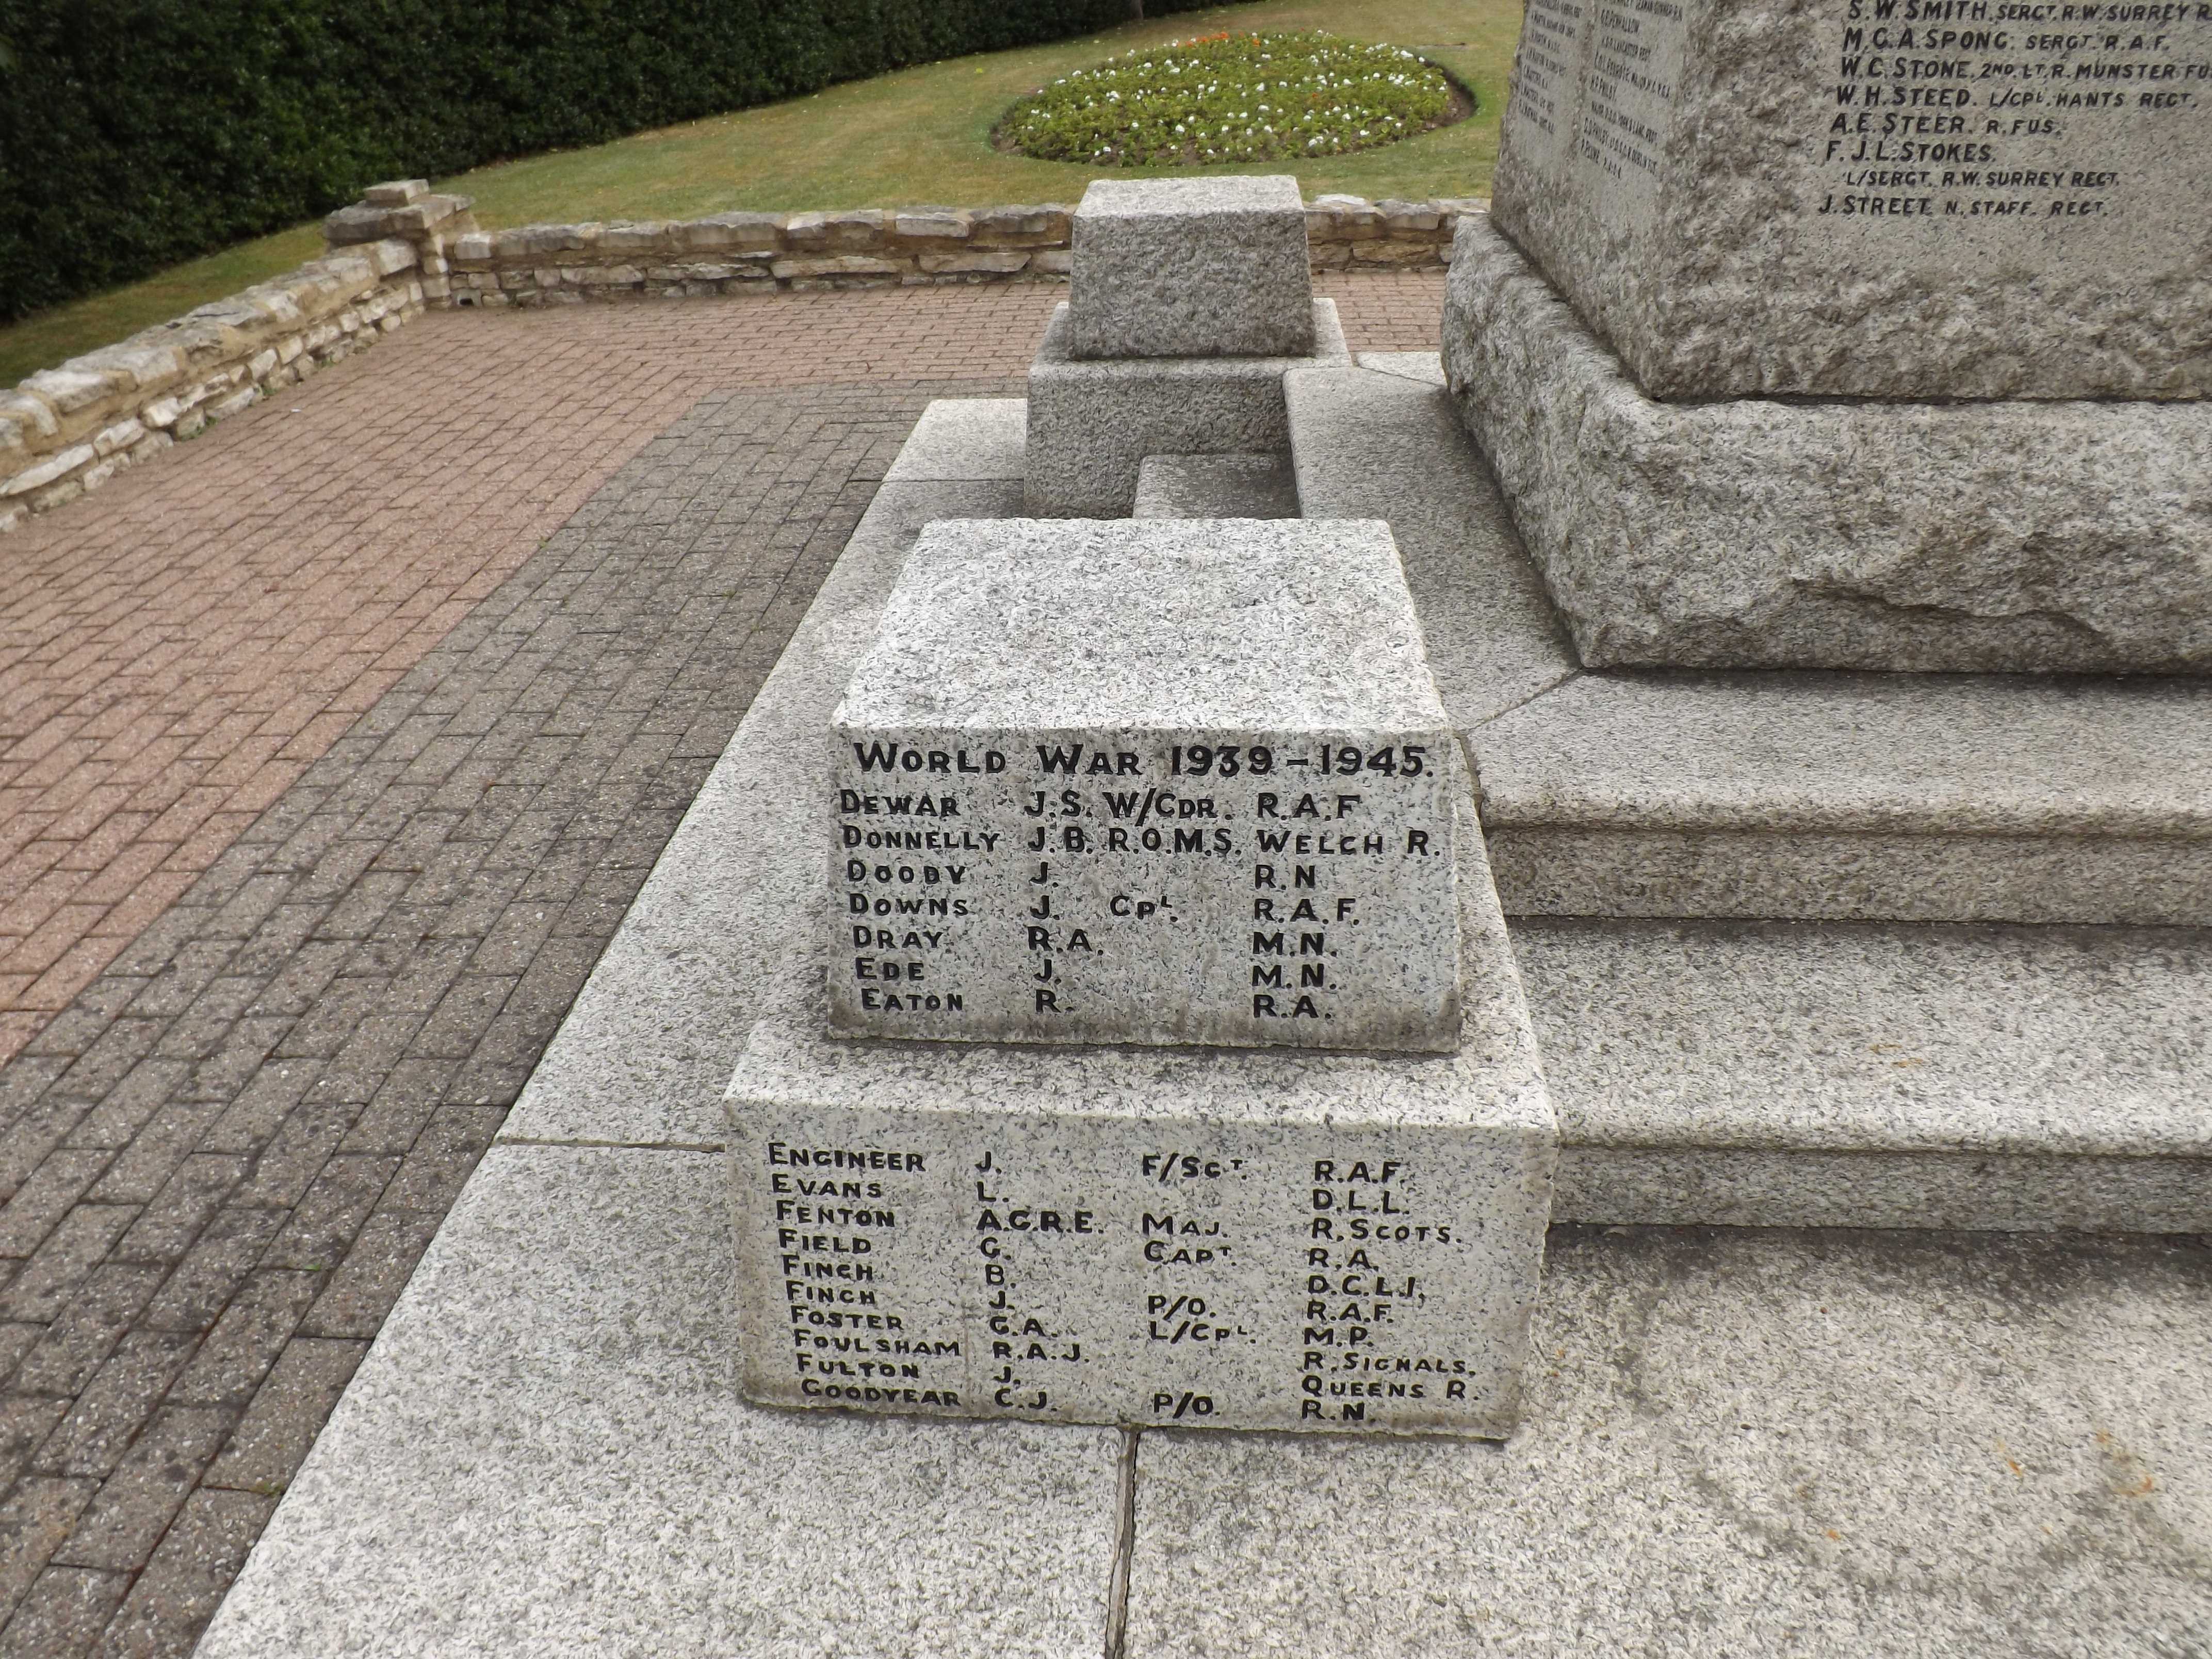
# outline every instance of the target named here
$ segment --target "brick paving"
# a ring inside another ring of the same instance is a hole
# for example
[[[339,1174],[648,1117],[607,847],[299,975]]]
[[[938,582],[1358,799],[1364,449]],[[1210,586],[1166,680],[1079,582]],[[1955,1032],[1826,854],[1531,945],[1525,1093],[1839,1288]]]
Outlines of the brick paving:
[[[0,1061],[18,1052],[357,717],[650,436],[712,386],[1019,374],[1059,289],[1003,285],[489,315],[444,313],[116,482],[86,507],[40,520],[0,544]],[[1424,349],[1434,345],[1441,277],[1400,275],[1327,280],[1361,349]]]
[[[187,1653],[426,1245],[929,397],[1014,394],[1055,289],[976,287],[432,318],[0,543],[0,1654]],[[1355,349],[1431,348],[1439,276],[1334,279]]]

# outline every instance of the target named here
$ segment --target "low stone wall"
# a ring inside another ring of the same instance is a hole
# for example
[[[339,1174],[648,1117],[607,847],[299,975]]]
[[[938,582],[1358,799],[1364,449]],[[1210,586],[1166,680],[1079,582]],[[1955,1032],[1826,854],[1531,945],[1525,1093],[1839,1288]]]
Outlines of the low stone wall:
[[[295,270],[31,377],[0,398],[0,532],[97,486],[118,470],[370,343],[429,306],[528,306],[604,300],[981,282],[1065,280],[1070,264],[1071,210],[1060,205],[721,214],[695,221],[538,225],[491,233],[477,228],[468,198],[434,194],[416,179],[372,186],[362,203],[329,216],[324,226],[331,252]],[[1460,216],[1486,206],[1474,198],[1414,203],[1322,195],[1305,210],[1315,270],[1442,270]]]
[[[692,295],[1066,277],[1069,268],[1070,209],[1048,204],[965,210],[925,208],[779,214],[730,212],[693,221],[539,225],[457,236],[450,247],[451,302],[464,306],[544,305],[623,297]],[[1316,270],[1443,269],[1459,216],[1484,205],[1473,200],[1413,203],[1323,195],[1307,207],[1308,239]]]
[[[0,532],[97,487],[119,470],[362,348],[443,297],[445,284],[426,275],[448,234],[475,228],[467,198],[433,196],[420,181],[376,186],[362,206],[343,210],[361,235],[331,234],[331,252],[276,281],[259,284],[28,378],[0,398]]]

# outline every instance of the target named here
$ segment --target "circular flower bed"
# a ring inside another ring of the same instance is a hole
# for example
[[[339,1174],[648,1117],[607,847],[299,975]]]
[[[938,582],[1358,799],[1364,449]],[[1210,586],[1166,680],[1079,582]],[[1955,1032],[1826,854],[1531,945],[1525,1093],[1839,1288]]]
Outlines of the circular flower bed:
[[[1108,166],[1158,166],[1256,161],[1345,153],[1390,143],[1443,124],[1452,115],[1453,88],[1443,71],[1400,47],[1347,41],[1320,31],[1264,34],[1218,34],[1130,53],[1063,77],[1012,107],[998,129],[1000,143],[1037,158]]]

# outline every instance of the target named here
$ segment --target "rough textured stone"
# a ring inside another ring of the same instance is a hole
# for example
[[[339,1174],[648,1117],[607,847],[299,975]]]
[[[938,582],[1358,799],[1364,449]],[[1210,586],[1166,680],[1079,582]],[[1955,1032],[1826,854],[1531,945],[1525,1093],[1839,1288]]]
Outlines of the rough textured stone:
[[[672,1656],[731,1651],[1095,1656],[1103,1644],[1119,1447],[1111,1432],[1008,1424],[975,1426],[837,1416],[805,1424],[744,1404],[730,1372],[734,1327],[725,1304],[730,1248],[715,1158],[693,1152],[505,1146],[489,1155],[418,1269],[198,1649],[202,1656],[357,1654],[371,1632],[377,1652],[411,1656],[514,1652],[519,1631],[542,1650]]]
[[[1138,519],[1293,519],[1300,516],[1295,477],[1286,455],[1155,455],[1142,461],[1131,517]]]
[[[2001,678],[1793,674],[1731,677],[1584,675],[1502,715],[1472,735],[1486,829],[1507,915],[1733,916],[2212,925],[2212,685],[2186,681],[2032,681]]]
[[[1307,356],[1316,349],[1305,215],[1295,177],[1276,175],[1092,181],[1073,216],[1069,349],[1077,358]]]
[[[1285,375],[1285,393],[1302,511],[1312,519],[1378,518],[1389,521],[1425,631],[1437,687],[1455,726],[1469,730],[1574,675],[1577,666],[1562,629],[1528,560],[1495,485],[1446,398],[1434,354],[1407,354],[1413,361],[1383,368],[1300,368]]]
[[[1523,1429],[1504,1448],[1147,1433],[1139,1449],[1127,1640],[1129,1659],[1353,1652],[1388,1659],[1467,1655],[1803,1656],[1805,1659],[1931,1659],[1937,1655],[2183,1656],[2211,1645],[2212,1396],[2200,1358],[2212,1335],[2207,1254],[2201,1247],[1863,1233],[1796,1236],[1727,1231],[1553,1235]]]
[[[1068,307],[1058,307],[1030,373],[1026,483],[1029,510],[1037,517],[1126,517],[1133,503],[1139,468],[1147,454],[1272,453],[1289,447],[1281,380],[1287,368],[1311,362],[1348,364],[1350,358],[1333,301],[1312,301],[1316,349],[1310,358],[1204,357],[1081,361],[1071,355]]]
[[[1774,394],[1904,398],[2201,398],[2212,388],[2212,127],[2205,117],[2212,16],[2191,6],[2147,13],[1902,14],[1759,0],[1686,0],[1680,5],[1599,9],[1537,0],[1521,38],[1493,187],[1493,212],[1656,398]]]
[[[1460,990],[1451,842],[1462,775],[1388,529],[1377,523],[1237,520],[948,522],[924,531],[834,719],[835,821],[824,824],[830,1029],[838,1034],[1063,1042],[1116,1042],[1437,1049],[1457,1042]]]
[[[1469,822],[1459,889],[1468,984],[1460,1051],[1448,1057],[1188,1048],[1158,1049],[826,1041],[801,992],[764,1015],[730,1085],[728,1160],[738,1234],[742,1382],[750,1398],[778,1404],[1020,1419],[1496,1436],[1510,1431],[1550,1193],[1554,1129],[1508,951]]]
[[[2212,1084],[2212,934],[2182,930],[1705,922],[1521,921],[1512,933],[1561,1126],[1560,1218],[1595,1221],[2197,1232],[2212,1226],[2212,1131],[2202,1108]]]
[[[1522,536],[1589,665],[1803,666],[1964,671],[2204,672],[2212,660],[2212,402],[1914,404],[1744,400],[1676,405],[1652,402],[1518,252],[1479,216],[1461,222],[1448,289],[1443,360],[1464,421],[1495,469]]]

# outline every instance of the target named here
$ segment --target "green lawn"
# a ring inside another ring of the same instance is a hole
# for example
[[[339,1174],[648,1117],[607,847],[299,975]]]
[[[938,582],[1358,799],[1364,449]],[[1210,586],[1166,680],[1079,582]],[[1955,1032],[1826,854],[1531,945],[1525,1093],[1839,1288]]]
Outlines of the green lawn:
[[[994,152],[988,135],[1006,106],[1066,70],[1133,47],[1219,29],[1314,28],[1416,48],[1456,76],[1477,97],[1473,118],[1401,143],[1294,168],[1307,195],[1339,191],[1375,198],[1486,195],[1520,12],[1519,0],[1265,0],[1135,24],[1073,41],[928,64],[788,101],[638,135],[594,148],[489,166],[438,184],[475,198],[484,226],[624,218],[681,219],[721,210],[1076,201],[1093,169]],[[310,224],[240,245],[142,282],[0,328],[0,386],[287,270],[321,252],[318,229]],[[1127,173],[1252,171],[1249,167],[1127,170]]]

